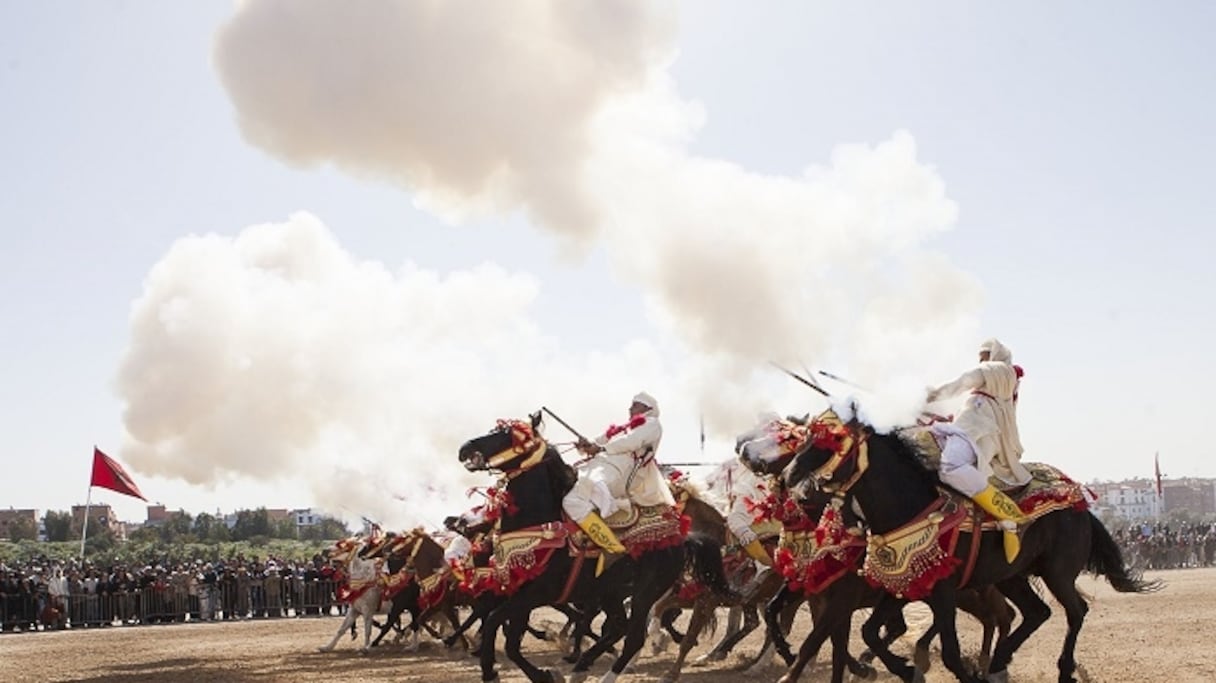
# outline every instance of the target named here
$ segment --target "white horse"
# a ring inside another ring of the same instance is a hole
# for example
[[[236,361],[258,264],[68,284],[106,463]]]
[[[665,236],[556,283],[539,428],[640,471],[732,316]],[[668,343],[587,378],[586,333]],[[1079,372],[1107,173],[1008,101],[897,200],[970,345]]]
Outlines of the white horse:
[[[347,576],[346,581],[339,590],[357,596],[349,600],[349,607],[346,617],[333,638],[327,645],[317,648],[321,652],[332,651],[343,634],[352,627],[360,615],[364,617],[363,628],[364,640],[359,652],[366,654],[370,647],[372,619],[375,614],[382,612],[382,598],[384,583],[382,579],[382,559],[368,560],[359,557],[359,551],[364,547],[360,538],[349,538],[338,541],[330,551],[330,557],[342,561]]]

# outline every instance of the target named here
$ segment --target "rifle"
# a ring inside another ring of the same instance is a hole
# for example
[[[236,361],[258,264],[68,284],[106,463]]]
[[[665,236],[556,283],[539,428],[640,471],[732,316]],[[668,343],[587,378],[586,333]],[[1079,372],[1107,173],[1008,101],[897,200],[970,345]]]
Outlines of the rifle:
[[[770,365],[782,371],[794,379],[807,386],[825,397],[830,397],[829,393],[814,381],[806,378],[770,360]]]
[[[547,414],[575,436],[580,443],[593,443],[585,437],[569,424],[545,406],[542,406],[541,410]]]

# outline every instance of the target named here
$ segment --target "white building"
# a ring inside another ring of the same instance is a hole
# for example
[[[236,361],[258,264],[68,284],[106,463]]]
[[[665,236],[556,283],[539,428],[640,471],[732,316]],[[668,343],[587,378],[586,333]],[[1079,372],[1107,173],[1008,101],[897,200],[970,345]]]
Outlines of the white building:
[[[1154,485],[1150,482],[1122,482],[1093,486],[1099,495],[1096,507],[1107,510],[1116,517],[1129,520],[1157,519],[1164,511],[1164,499],[1158,496]]]

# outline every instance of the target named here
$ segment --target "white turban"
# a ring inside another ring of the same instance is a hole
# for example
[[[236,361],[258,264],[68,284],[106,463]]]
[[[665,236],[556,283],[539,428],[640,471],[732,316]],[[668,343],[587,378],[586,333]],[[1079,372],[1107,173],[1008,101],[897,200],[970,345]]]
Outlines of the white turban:
[[[633,402],[641,404],[647,407],[657,416],[658,414],[658,405],[656,400],[649,394],[645,392],[640,392],[633,397]]]
[[[979,352],[988,351],[990,361],[1012,364],[1012,354],[1010,350],[994,338],[985,341],[980,345]]]

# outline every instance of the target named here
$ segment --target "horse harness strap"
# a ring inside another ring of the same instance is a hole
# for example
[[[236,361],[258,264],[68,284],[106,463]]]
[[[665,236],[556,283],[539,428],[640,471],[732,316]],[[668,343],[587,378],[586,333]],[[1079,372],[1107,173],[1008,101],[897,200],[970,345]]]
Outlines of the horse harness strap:
[[[829,483],[822,487],[825,492],[839,496],[843,495],[855,485],[868,469],[869,464],[868,457],[868,445],[866,441],[869,433],[863,432],[857,436],[846,452],[833,454],[829,462],[819,468],[818,472],[827,472],[829,477],[847,460],[856,454],[857,458],[857,465],[851,477],[840,485],[836,485]]]
[[[582,567],[588,555],[588,550],[584,547],[580,552],[574,553],[573,563],[561,593],[556,603],[561,604],[567,602],[581,573]]]
[[[505,473],[506,478],[510,480],[515,478],[539,464],[546,452],[548,445],[543,439],[539,439],[536,448],[521,462],[517,468]],[[506,454],[514,454],[519,452],[512,448],[494,456],[492,459],[499,459]]]
[[[981,517],[981,512],[978,507],[974,507],[971,513],[973,530],[971,534],[971,541],[968,553],[968,558],[963,568],[963,572],[958,585],[960,589],[966,587],[970,579],[978,558],[978,554],[982,539],[982,533],[980,533]]]

